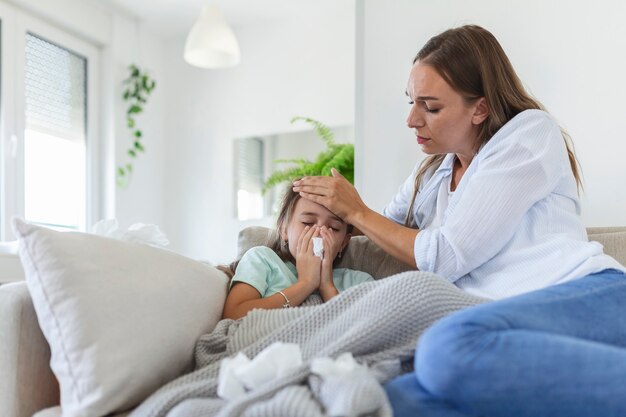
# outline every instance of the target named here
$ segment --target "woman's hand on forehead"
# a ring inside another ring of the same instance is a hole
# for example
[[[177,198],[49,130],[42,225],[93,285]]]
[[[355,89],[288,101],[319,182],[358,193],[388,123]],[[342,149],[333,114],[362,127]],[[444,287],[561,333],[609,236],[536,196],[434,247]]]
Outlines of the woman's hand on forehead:
[[[302,197],[306,199],[322,205],[345,222],[354,224],[349,217],[360,211],[368,210],[353,185],[337,171],[333,167],[332,172],[333,177],[305,177],[297,181],[293,181],[293,191],[299,193]]]

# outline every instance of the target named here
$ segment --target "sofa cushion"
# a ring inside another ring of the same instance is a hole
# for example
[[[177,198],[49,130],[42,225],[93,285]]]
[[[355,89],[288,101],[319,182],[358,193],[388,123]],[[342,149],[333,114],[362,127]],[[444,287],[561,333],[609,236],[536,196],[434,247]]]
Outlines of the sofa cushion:
[[[589,240],[597,241],[603,245],[605,253],[611,256],[623,265],[626,265],[626,228],[597,228],[593,229],[589,229],[589,235],[588,233]],[[595,231],[601,232],[599,234]]]
[[[397,260],[385,252],[373,242],[364,236],[354,236],[350,241],[341,259],[338,263],[337,267],[342,268],[348,268],[363,271],[368,273],[376,279],[390,276],[402,272],[415,269]],[[276,236],[275,230],[264,227],[256,226],[244,228],[240,231],[238,241],[238,260],[249,249],[255,246],[268,245]]]
[[[41,408],[58,404],[59,398],[58,386],[49,366],[50,350],[37,323],[37,319],[26,283],[22,281],[0,286],[0,415],[4,417],[23,416],[31,416]]]
[[[19,242],[15,240],[13,241],[4,241],[0,242],[0,285],[6,283],[18,281],[22,281],[24,278],[23,269],[20,262],[18,253],[19,251]]]
[[[402,263],[386,253],[374,243],[364,236],[357,236],[352,238],[345,253],[338,266],[348,268],[365,271],[377,279],[410,270],[409,266]],[[626,265],[626,227],[605,227],[603,228],[588,228],[588,234],[589,240],[597,241],[604,246],[604,252],[614,258],[623,265]],[[266,245],[276,237],[276,232],[272,229],[255,226],[245,228],[239,232],[238,247],[238,259],[251,247],[262,245]]]
[[[195,342],[201,334],[211,331],[220,318],[226,294],[226,276],[214,268],[163,249],[82,233],[62,233],[15,220],[14,228],[21,241],[20,254],[28,286],[42,331],[50,346],[51,354],[50,365],[60,384],[61,406],[65,414],[87,417],[94,417],[130,409],[162,385],[192,368]]]

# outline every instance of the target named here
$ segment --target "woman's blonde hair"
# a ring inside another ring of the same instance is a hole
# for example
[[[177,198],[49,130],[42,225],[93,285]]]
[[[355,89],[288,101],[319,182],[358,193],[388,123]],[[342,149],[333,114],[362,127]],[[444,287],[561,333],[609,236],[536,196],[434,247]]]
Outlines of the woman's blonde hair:
[[[418,61],[433,68],[454,90],[460,93],[468,104],[483,97],[489,110],[488,117],[481,125],[477,139],[476,147],[477,151],[505,124],[522,111],[530,109],[538,109],[545,110],[543,106],[526,91],[508,58],[498,41],[488,30],[476,25],[466,25],[461,27],[450,29],[430,39],[416,55],[413,64]],[[424,159],[416,175],[413,195],[404,225],[414,226],[413,205],[425,174],[437,170],[446,155],[432,155]],[[561,128],[567,150],[572,172],[578,186],[581,187],[579,168],[570,136]]]

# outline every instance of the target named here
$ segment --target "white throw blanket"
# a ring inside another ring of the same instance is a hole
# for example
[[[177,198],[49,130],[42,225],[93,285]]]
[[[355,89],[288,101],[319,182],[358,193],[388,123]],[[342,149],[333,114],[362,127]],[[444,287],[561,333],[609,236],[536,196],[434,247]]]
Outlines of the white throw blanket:
[[[324,304],[290,309],[255,310],[239,321],[221,320],[213,332],[200,338],[196,347],[196,370],[169,383],[156,392],[137,408],[129,417],[259,416],[314,417],[334,415],[349,416],[391,416],[390,407],[381,384],[398,375],[412,369],[414,350],[420,334],[435,321],[457,310],[486,301],[463,292],[442,278],[433,274],[414,271],[353,287]],[[304,364],[287,376],[273,380],[235,400],[225,401],[217,396],[218,377],[221,360],[241,352],[251,358],[276,341],[299,344]],[[358,376],[323,378],[311,372],[310,363],[316,357],[335,357],[350,351],[358,363],[365,365]]]

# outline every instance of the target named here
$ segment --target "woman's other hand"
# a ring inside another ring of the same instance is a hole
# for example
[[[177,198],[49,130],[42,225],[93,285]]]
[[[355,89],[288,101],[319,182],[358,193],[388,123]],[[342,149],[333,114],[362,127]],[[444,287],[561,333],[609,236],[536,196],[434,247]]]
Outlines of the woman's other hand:
[[[305,177],[293,183],[293,190],[300,193],[301,196],[324,206],[348,223],[356,225],[355,221],[362,214],[369,209],[363,202],[355,187],[339,173],[336,169],[332,168],[332,177],[324,176],[319,176]]]

